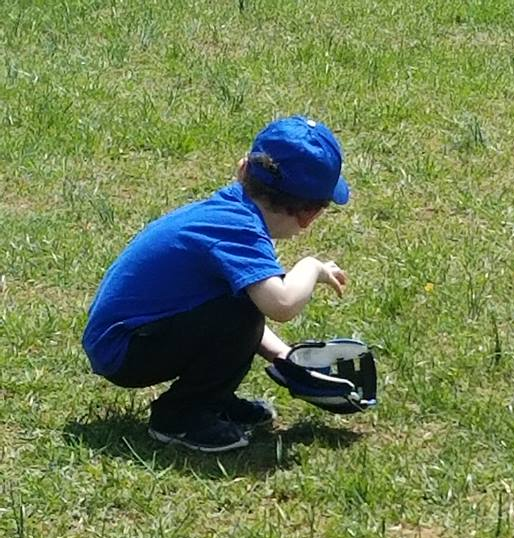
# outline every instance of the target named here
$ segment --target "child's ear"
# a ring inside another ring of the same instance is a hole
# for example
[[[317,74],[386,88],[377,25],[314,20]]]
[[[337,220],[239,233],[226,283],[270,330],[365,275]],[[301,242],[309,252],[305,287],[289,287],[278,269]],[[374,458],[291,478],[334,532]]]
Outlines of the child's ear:
[[[248,164],[248,157],[246,156],[239,160],[238,165],[237,174],[237,178],[241,181],[246,173],[246,169]]]
[[[308,209],[300,210],[296,215],[299,226],[304,229],[308,227],[322,212],[323,208],[319,209]]]

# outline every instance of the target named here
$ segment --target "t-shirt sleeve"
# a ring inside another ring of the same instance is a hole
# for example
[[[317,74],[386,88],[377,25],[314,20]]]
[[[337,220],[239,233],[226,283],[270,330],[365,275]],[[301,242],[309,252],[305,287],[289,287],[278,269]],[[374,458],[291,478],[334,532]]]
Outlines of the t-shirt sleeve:
[[[271,240],[256,234],[252,234],[245,230],[240,230],[237,239],[227,239],[216,242],[210,249],[220,276],[229,284],[234,294],[238,293],[243,289],[262,280],[275,276],[281,276],[286,273],[278,260]]]

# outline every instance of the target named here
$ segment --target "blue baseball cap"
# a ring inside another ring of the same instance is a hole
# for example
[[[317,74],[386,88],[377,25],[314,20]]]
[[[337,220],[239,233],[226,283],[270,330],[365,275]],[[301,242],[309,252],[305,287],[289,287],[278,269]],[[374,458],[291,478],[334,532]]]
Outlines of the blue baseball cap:
[[[278,190],[301,198],[315,200],[331,200],[338,204],[345,204],[349,201],[350,190],[345,178],[340,174],[344,160],[344,153],[339,143],[329,128],[323,124],[302,116],[292,116],[273,121],[257,134],[248,157],[250,175],[261,182]],[[266,158],[270,158],[274,166],[266,165]]]

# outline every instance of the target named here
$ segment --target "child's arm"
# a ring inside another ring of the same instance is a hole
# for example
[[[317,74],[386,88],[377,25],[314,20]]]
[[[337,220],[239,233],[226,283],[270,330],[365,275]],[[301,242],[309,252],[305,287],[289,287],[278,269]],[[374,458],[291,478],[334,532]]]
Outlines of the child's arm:
[[[285,358],[290,350],[292,348],[284,342],[266,325],[259,349],[259,354],[263,357],[271,362],[276,358]]]
[[[315,286],[318,282],[328,284],[341,296],[347,281],[347,275],[333,262],[322,262],[313,257],[306,257],[299,261],[283,278],[277,277],[272,277],[257,283],[247,288],[248,295],[265,316],[280,322],[289,321],[299,313],[310,299]]]

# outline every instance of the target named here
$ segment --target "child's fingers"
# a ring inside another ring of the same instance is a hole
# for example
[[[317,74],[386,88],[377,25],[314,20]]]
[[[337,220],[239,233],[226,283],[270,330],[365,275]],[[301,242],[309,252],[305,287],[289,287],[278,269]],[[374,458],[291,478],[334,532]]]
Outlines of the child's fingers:
[[[348,276],[344,271],[340,270],[339,271],[335,273],[335,276],[342,286],[344,287],[347,285],[348,281]]]
[[[339,281],[334,275],[331,275],[331,277],[329,280],[329,285],[335,290],[339,297],[341,297],[343,293],[343,286]]]
[[[324,264],[324,272],[322,277],[320,280],[330,285],[336,292],[338,296],[342,296],[344,290],[347,284],[348,278],[345,272],[335,263],[335,262],[331,261]]]

